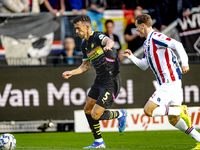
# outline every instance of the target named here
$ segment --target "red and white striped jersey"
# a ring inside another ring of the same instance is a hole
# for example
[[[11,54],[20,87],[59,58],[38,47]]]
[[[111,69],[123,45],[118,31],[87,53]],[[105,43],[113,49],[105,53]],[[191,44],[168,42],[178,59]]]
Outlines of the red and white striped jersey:
[[[134,55],[129,56],[129,59],[134,62],[137,66],[144,70],[145,70],[150,66],[151,69],[155,75],[157,80],[159,84],[173,82],[177,80],[181,79],[181,73],[182,75],[181,69],[178,62],[177,57],[174,52],[175,51],[177,52],[180,58],[183,67],[184,66],[188,66],[188,58],[186,53],[181,43],[173,39],[168,37],[162,33],[156,32],[153,30],[151,30],[148,35],[143,45],[144,51],[144,57],[141,59],[136,58]]]

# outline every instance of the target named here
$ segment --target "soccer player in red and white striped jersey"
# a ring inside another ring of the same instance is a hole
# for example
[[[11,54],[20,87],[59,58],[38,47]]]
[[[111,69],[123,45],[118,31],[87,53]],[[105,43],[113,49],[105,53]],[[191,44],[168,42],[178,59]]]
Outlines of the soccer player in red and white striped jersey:
[[[183,74],[187,73],[189,71],[188,58],[186,53],[181,43],[173,39],[168,37],[162,33],[156,32],[152,29],[152,20],[150,16],[146,14],[143,14],[136,17],[135,21],[136,29],[140,36],[146,38],[146,39],[143,45],[144,51],[144,55],[142,59],[135,57],[129,49],[125,50],[124,56],[128,57],[133,63],[143,70],[146,70],[149,66],[155,75],[158,82],[160,86],[152,95],[147,102],[144,108],[145,115],[152,117],[157,116],[163,116],[168,115],[169,123],[189,135],[197,141],[196,149],[200,148],[200,133],[192,126],[190,117],[187,110],[187,106],[182,105],[183,99],[182,90],[181,88],[182,84],[181,79]],[[180,68],[175,52],[177,52],[180,58],[182,66]]]

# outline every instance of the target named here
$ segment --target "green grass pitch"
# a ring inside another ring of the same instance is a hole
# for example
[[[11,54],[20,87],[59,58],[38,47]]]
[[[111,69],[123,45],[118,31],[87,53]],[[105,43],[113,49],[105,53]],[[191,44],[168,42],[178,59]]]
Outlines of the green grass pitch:
[[[195,146],[196,141],[189,136],[178,130],[172,131],[147,131],[125,132],[121,133],[115,132],[102,132],[102,134],[107,150],[189,150]],[[13,133],[17,141],[17,146],[14,150],[21,150],[19,149],[26,150],[81,150],[85,146],[91,145],[94,140],[91,133],[85,133],[63,132],[49,132],[47,133]]]

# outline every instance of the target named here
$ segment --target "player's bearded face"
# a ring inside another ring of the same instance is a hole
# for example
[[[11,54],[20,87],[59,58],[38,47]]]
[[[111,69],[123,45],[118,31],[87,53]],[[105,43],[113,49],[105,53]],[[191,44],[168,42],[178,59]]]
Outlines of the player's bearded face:
[[[75,22],[74,26],[76,30],[76,32],[79,36],[81,38],[85,38],[86,32],[87,31],[85,25],[86,24],[84,24],[80,21],[76,23]]]

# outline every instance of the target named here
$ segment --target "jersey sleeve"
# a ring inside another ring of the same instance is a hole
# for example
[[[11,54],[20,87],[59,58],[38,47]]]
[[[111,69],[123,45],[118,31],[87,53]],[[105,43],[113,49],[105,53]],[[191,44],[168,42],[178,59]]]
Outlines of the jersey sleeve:
[[[104,33],[100,32],[98,32],[98,37],[97,35],[96,39],[98,43],[99,44],[103,46],[104,46],[103,43],[104,39],[107,37]]]
[[[168,37],[165,35],[161,33],[157,33],[153,36],[153,40],[156,45],[157,45],[158,49],[163,49],[163,47],[172,48],[170,49],[176,50],[176,51],[178,54],[180,58],[182,65],[183,66],[188,66],[188,57],[184,48],[182,44],[181,42],[180,44],[180,42]]]
[[[145,56],[145,54],[142,59],[140,59],[136,57],[132,54],[132,56],[131,54],[128,58],[136,65],[141,69],[144,70],[146,70],[149,66],[147,62],[147,60]]]

